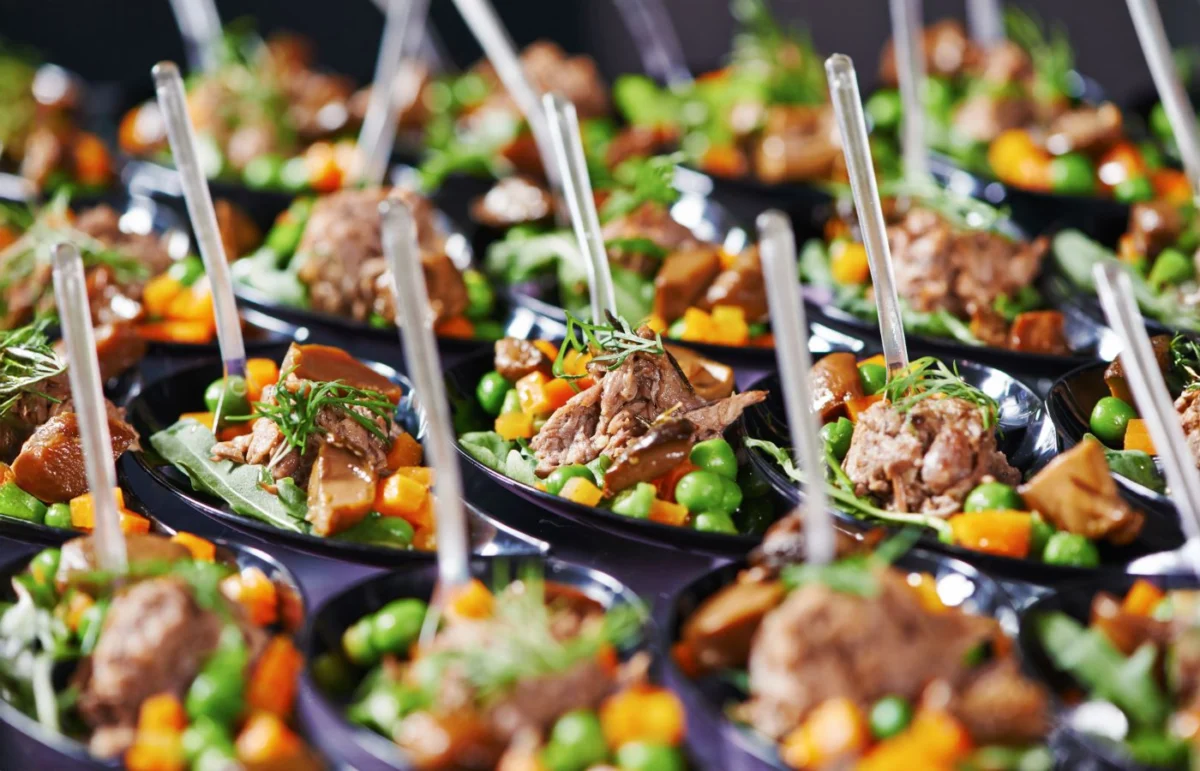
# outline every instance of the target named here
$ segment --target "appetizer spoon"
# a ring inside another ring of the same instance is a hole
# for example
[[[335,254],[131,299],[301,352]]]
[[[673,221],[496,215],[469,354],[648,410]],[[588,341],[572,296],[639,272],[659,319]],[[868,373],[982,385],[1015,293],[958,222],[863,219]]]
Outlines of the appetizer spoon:
[[[1005,40],[1006,36],[1004,28],[1003,16],[999,0],[967,0],[967,17],[968,25],[972,39],[983,46],[989,48],[996,45]]]
[[[86,475],[94,506],[94,531],[98,565],[104,570],[122,574],[128,569],[125,541],[121,531],[116,499],[113,490],[117,487],[108,419],[97,355],[83,263],[78,248],[69,242],[55,244],[52,253],[52,265],[54,292],[69,364],[68,374],[84,459]]]
[[[884,355],[889,375],[909,366],[904,327],[896,288],[892,261],[883,212],[873,167],[863,109],[855,70],[852,60],[844,54],[835,54],[826,60],[826,69],[833,105],[836,113],[854,199],[867,253],[878,310]],[[892,0],[894,6],[909,0]]]
[[[438,587],[422,630],[420,644],[424,645],[437,628],[438,609],[452,593],[470,582],[470,549],[460,473],[456,455],[452,420],[449,411],[433,327],[434,316],[430,309],[414,221],[408,207],[399,201],[384,201],[380,206],[384,250],[392,275],[396,298],[397,324],[404,346],[406,363],[417,393],[425,404],[428,423],[426,437],[437,496],[435,511],[437,526]]]
[[[616,314],[615,292],[606,250],[602,236],[582,143],[577,113],[573,104],[558,94],[548,94],[543,97],[544,108],[558,168],[573,227],[588,274],[593,323],[602,323],[609,312]]]
[[[1144,419],[1173,493],[1172,497],[1180,513],[1180,523],[1186,539],[1181,555],[1194,572],[1200,575],[1200,471],[1188,446],[1167,388],[1156,361],[1140,310],[1133,295],[1131,283],[1125,269],[1116,264],[1096,264],[1094,273],[1099,299],[1107,320],[1123,343],[1121,358],[1126,380]],[[1150,555],[1144,559],[1159,571],[1162,561],[1162,555]],[[1143,560],[1137,560],[1130,566],[1133,573]]]
[[[925,181],[930,177],[925,134],[923,94],[925,77],[922,25],[922,0],[889,0],[893,31],[894,53],[903,109],[902,126],[902,152],[905,178],[911,182]],[[826,68],[832,89],[836,75],[830,68],[836,56],[827,60]],[[847,57],[847,63],[853,76],[853,64]],[[843,139],[847,133],[846,127],[840,126]],[[855,80],[855,102],[859,101]],[[842,118],[839,110],[839,126]]]
[[[189,66],[194,71],[212,72],[217,66],[217,44],[221,35],[221,20],[214,0],[170,0],[173,12],[184,39]]]
[[[159,105],[165,121],[172,153],[181,181],[187,208],[211,289],[219,345],[227,388],[223,390],[214,415],[214,425],[218,424],[224,408],[225,396],[231,386],[245,388],[246,352],[227,258],[220,234],[211,194],[197,156],[195,132],[188,113],[183,82],[176,63],[165,61],[155,65],[152,70]]]
[[[1176,70],[1173,57],[1156,0],[1126,0],[1142,48],[1158,92],[1173,131],[1185,171],[1191,184],[1194,197],[1200,190],[1200,129],[1197,124],[1195,111]]]
[[[676,29],[662,0],[614,0],[617,9],[632,36],[647,74],[672,88],[689,85],[694,79],[687,65]]]
[[[777,209],[760,214],[757,221],[763,270],[776,337],[776,352],[792,443],[807,480],[803,490],[806,561],[812,564],[824,565],[832,561],[835,553],[835,534],[831,516],[827,509],[822,468],[824,455],[819,438],[819,429],[811,408],[813,401],[808,373],[812,367],[812,360],[807,344],[807,324],[799,285],[794,279],[798,271],[794,234],[788,218]]]
[[[395,105],[404,101],[396,96],[396,85],[398,76],[405,92],[402,97],[410,99],[415,98],[419,84],[411,72],[406,72],[405,62],[417,52],[423,36],[429,0],[388,0],[385,24],[378,53],[373,83],[367,108],[357,141],[361,170],[360,181],[367,186],[380,186],[386,175],[388,160],[395,142],[398,120]]]

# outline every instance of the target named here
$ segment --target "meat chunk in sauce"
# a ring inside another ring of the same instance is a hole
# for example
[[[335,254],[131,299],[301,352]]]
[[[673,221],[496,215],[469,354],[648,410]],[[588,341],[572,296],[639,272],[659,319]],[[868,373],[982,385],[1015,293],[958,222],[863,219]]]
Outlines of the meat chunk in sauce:
[[[834,352],[823,357],[814,364],[809,375],[814,403],[813,408],[823,423],[828,422],[844,415],[846,401],[865,397],[859,373],[857,360],[854,354],[846,352]]]
[[[1107,463],[1103,448],[1098,442],[1088,439],[1059,455],[1020,488],[1020,493],[1027,506],[1041,514],[1058,529],[1086,536],[1091,540],[1105,540],[1118,545],[1130,543],[1140,531],[1145,517],[1132,508],[1121,496]]]
[[[1176,205],[1168,201],[1156,201],[1135,204],[1131,207],[1128,232],[1132,248],[1139,254],[1143,255],[1149,260],[1153,260],[1165,248],[1174,244],[1183,232],[1184,224],[1183,216]]]
[[[533,372],[537,371],[550,374],[553,361],[531,341],[514,338],[504,338],[495,344],[494,368],[507,380],[513,382]]]
[[[959,20],[946,19],[927,26],[923,32],[923,49],[925,56],[925,70],[930,75],[953,78],[976,64],[980,56],[978,49],[968,36],[965,28]],[[898,82],[895,57],[894,42],[889,39],[882,52],[880,66],[880,80],[887,86],[896,86]]]
[[[768,108],[763,133],[754,146],[754,165],[758,177],[768,184],[830,178],[835,167],[843,158],[835,117],[830,105],[776,105]]]
[[[1064,113],[1051,122],[1045,142],[1047,149],[1057,155],[1073,152],[1081,152],[1094,155],[1101,153],[1120,140],[1123,135],[1123,119],[1120,109],[1113,104],[1107,102],[1097,106],[1081,106]]]
[[[673,252],[665,258],[655,278],[654,314],[669,322],[680,318],[689,307],[696,306],[709,285],[721,270],[721,262],[717,248],[711,247],[700,247]]]
[[[720,273],[705,292],[702,308],[708,310],[718,305],[736,307],[742,310],[747,321],[751,323],[764,322],[768,319],[769,312],[762,268],[757,245],[744,250],[736,256],[729,268]]]
[[[75,412],[60,412],[36,429],[24,445],[12,465],[15,480],[20,488],[47,503],[66,502],[89,491],[77,418]],[[126,450],[138,448],[138,435],[134,428],[124,420],[121,411],[108,403],[111,448],[114,460],[120,457]]]

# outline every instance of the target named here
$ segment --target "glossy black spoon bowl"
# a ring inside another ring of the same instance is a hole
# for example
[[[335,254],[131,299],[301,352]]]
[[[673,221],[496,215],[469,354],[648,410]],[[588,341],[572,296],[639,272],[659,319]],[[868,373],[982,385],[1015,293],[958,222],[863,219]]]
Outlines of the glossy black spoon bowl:
[[[1043,403],[1029,387],[1000,370],[974,362],[946,360],[948,365],[955,366],[965,382],[978,388],[996,400],[999,406],[999,449],[1024,477],[1048,463],[1059,451],[1053,423]],[[922,547],[944,553],[977,566],[993,575],[1033,584],[1054,585],[1095,574],[1090,569],[994,555],[941,542],[933,531],[925,531],[919,543]],[[1141,532],[1133,543],[1119,547],[1098,542],[1102,569],[1116,569],[1139,557],[1180,547],[1183,537],[1176,519],[1148,509]],[[767,400],[747,411],[744,420],[748,437],[771,442],[782,448],[790,447],[790,438],[777,375],[768,375],[751,386],[769,391]],[[794,504],[801,500],[797,487],[773,458],[760,448],[749,452],[750,461],[780,495]],[[885,522],[855,517],[834,507],[837,520],[860,526],[888,526]],[[1130,496],[1135,508],[1144,509]]]
[[[1059,726],[1055,738],[1055,749],[1062,768],[1094,769],[1098,771],[1162,771],[1163,766],[1149,766],[1136,763],[1119,742],[1085,730],[1087,717],[1074,703],[1082,687],[1072,676],[1059,670],[1053,663],[1044,646],[1036,629],[1039,619],[1053,613],[1063,613],[1085,626],[1090,623],[1093,598],[1100,592],[1106,592],[1121,600],[1137,580],[1148,580],[1163,591],[1200,589],[1200,583],[1195,576],[1185,574],[1146,576],[1110,574],[1065,586],[1042,597],[1026,608],[1021,614],[1018,644],[1023,661],[1061,700]],[[1125,719],[1114,706],[1107,705],[1102,724],[1113,727],[1112,718]]]
[[[143,437],[144,451],[125,454],[119,465],[122,479],[136,491],[138,478],[145,479],[179,497],[193,510],[268,543],[277,543],[314,554],[367,564],[390,567],[431,564],[436,556],[433,552],[394,548],[380,544],[358,543],[313,535],[298,523],[287,528],[235,512],[226,501],[194,488],[187,475],[159,458],[149,445],[148,437],[176,423],[181,414],[203,408],[206,385],[223,376],[220,362],[210,361],[178,372],[147,385],[130,400],[126,408],[126,418]],[[478,552],[492,554],[524,554],[542,552],[546,545],[500,526],[479,510],[471,509],[470,513],[473,547]],[[404,395],[397,410],[396,422],[418,440],[424,436],[424,414],[408,380],[385,364],[369,363],[372,369],[384,375],[401,387]],[[276,347],[269,357],[281,361],[286,347]],[[134,467],[143,474],[131,474]]]
[[[51,730],[13,706],[6,700],[0,698],[0,745],[3,749],[4,767],[15,769],[53,769],[57,771],[118,771],[125,766],[119,760],[99,760],[89,753],[85,744]],[[281,614],[284,630],[296,635],[305,623],[307,601],[300,585],[290,571],[272,556],[256,548],[228,541],[216,540],[216,559],[241,569],[258,568],[272,580],[281,599],[281,606],[288,611]],[[11,602],[16,598],[10,580],[24,569],[31,555],[8,560],[1,567],[0,601]],[[55,672],[56,685],[65,685],[66,675],[59,679],[60,672]]]
[[[546,512],[571,526],[559,531],[562,536],[584,545],[596,528],[624,537],[659,546],[716,555],[741,556],[761,541],[761,532],[754,535],[714,533],[621,515],[604,508],[583,505],[520,482],[477,460],[459,444],[459,453],[476,473],[481,473],[511,492],[535,505],[526,507],[509,507],[497,517],[506,524],[527,533],[544,532]],[[493,358],[489,351],[469,358],[446,372],[446,385],[455,419],[456,431],[460,436],[469,432],[490,430],[493,422],[478,406],[476,388],[482,376],[493,369]],[[784,512],[779,496],[768,493],[759,497],[754,505],[763,507],[763,524],[773,521]],[[736,450],[740,446],[741,436],[736,424],[725,434]]]
[[[789,768],[781,759],[776,744],[747,725],[737,723],[728,717],[727,708],[745,700],[748,694],[729,678],[714,674],[693,678],[687,675],[673,656],[667,656],[664,666],[664,682],[683,699],[687,711],[689,732],[693,735],[717,737],[723,757],[710,759],[714,767],[734,771],[783,770]],[[1007,629],[1015,624],[1016,614],[1006,594],[996,582],[965,562],[915,548],[896,561],[896,567],[913,572],[930,574],[936,581],[939,596],[947,606],[963,608],[972,613],[997,617]],[[747,565],[743,562],[725,565],[703,575],[684,587],[673,597],[661,635],[660,648],[670,651],[680,639],[684,624],[707,599],[734,582]]]
[[[343,633],[355,622],[396,599],[415,597],[428,602],[437,582],[437,567],[429,563],[400,572],[394,572],[367,579],[326,600],[313,614],[299,645],[307,661],[301,679],[298,707],[301,723],[321,751],[360,771],[415,768],[397,745],[383,736],[350,722],[345,715],[348,703],[344,694],[327,693],[320,684],[321,679],[314,671],[314,663],[325,654],[341,655]],[[541,573],[548,587],[555,586],[583,595],[606,610],[620,606],[641,607],[641,602],[631,590],[609,575],[579,565],[537,557],[504,558],[474,559],[471,565],[472,575],[490,586],[493,580],[503,577],[518,579],[524,570],[532,569]],[[649,649],[648,631],[643,629],[633,649]]]

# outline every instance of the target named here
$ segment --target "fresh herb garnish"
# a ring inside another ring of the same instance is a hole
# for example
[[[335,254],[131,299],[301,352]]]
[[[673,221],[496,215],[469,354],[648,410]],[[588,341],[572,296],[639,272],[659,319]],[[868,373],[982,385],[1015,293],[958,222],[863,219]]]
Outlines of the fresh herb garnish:
[[[1007,36],[1029,54],[1034,68],[1034,97],[1045,103],[1071,96],[1072,89],[1071,74],[1074,69],[1073,51],[1067,34],[1061,26],[1057,26],[1048,35],[1041,20],[1026,10],[1011,5],[1005,8],[1005,25]]]
[[[665,258],[668,254],[667,250],[651,239],[643,237],[631,237],[608,240],[605,244],[606,251],[610,253],[616,252],[621,253],[642,255],[657,259]]]
[[[878,595],[880,588],[874,573],[876,569],[889,566],[911,549],[919,539],[921,533],[915,528],[906,528],[890,538],[869,555],[855,555],[835,561],[827,565],[803,564],[786,565],[781,571],[780,577],[785,586],[791,591],[808,584],[821,583],[838,592],[863,597],[873,597]]]
[[[43,320],[31,325],[7,331],[0,332],[0,417],[6,415],[23,395],[32,393],[40,395],[53,402],[59,401],[38,390],[38,385],[47,379],[60,374],[66,370],[66,361],[55,352],[45,333],[47,322]]]
[[[660,335],[656,332],[653,338],[646,338],[639,335],[622,319],[610,315],[610,324],[605,325],[586,322],[567,312],[567,330],[552,369],[555,376],[567,380],[578,380],[585,374],[567,374],[564,361],[569,350],[594,353],[591,362],[603,365],[609,372],[619,367],[634,353],[645,353],[651,355],[661,355],[665,352]]]
[[[957,372],[957,367],[952,369],[934,357],[923,357],[912,362],[905,368],[890,376],[885,389],[885,396],[895,410],[903,415],[919,403],[929,398],[937,396],[960,399],[976,405],[979,409],[985,430],[997,425],[999,410],[997,401],[979,389],[965,382]]]
[[[733,15],[742,26],[733,43],[733,63],[744,72],[752,73],[763,80],[766,104],[811,105],[825,102],[828,90],[820,55],[816,51],[808,31],[797,28],[784,29],[775,18],[765,0],[734,0],[731,7]]]
[[[649,157],[637,157],[626,160],[614,169],[612,177],[616,187],[605,202],[600,212],[600,219],[606,222],[629,213],[647,203],[655,203],[668,208],[680,198],[680,191],[674,186],[675,166],[684,159],[682,154],[675,154]]]
[[[1170,371],[1182,380],[1184,392],[1200,388],[1200,344],[1188,336],[1178,334],[1170,341],[1169,352],[1169,363]]]

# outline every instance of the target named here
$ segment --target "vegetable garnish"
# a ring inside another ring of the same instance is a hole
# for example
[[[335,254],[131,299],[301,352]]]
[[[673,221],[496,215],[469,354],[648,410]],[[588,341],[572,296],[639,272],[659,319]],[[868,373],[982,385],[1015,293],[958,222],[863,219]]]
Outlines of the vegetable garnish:
[[[787,565],[781,570],[780,579],[790,591],[812,583],[823,583],[837,592],[865,597],[875,597],[880,588],[873,571],[878,568],[889,566],[911,549],[921,537],[918,528],[905,528],[881,544],[870,554],[850,556],[827,565],[797,564]]]
[[[661,355],[665,353],[661,337],[657,332],[652,339],[641,337],[622,319],[610,315],[610,324],[595,324],[584,321],[567,312],[567,330],[552,369],[554,376],[566,380],[576,380],[586,376],[585,374],[567,374],[564,360],[569,349],[581,353],[590,351],[595,354],[591,361],[604,365],[609,372],[622,365],[631,354],[640,352],[652,355]]]
[[[53,401],[58,401],[39,392],[36,387],[40,382],[60,374],[66,370],[66,361],[55,352],[45,332],[48,321],[42,320],[31,325],[0,333],[0,417],[4,416],[25,393],[37,394]]]
[[[669,207],[680,198],[681,193],[674,185],[675,166],[685,158],[681,153],[668,155],[630,158],[617,166],[612,175],[616,186],[600,210],[600,217],[603,223],[631,212],[646,203],[655,203]]]
[[[1184,391],[1190,391],[1200,388],[1200,345],[1194,340],[1182,334],[1177,334],[1171,341],[1169,348],[1170,370],[1184,379]]]
[[[274,389],[274,403],[255,402],[256,417],[265,417],[277,425],[285,439],[266,467],[273,468],[292,448],[303,451],[311,437],[328,433],[318,422],[318,417],[324,407],[334,408],[353,420],[378,439],[386,440],[397,406],[379,391],[351,386],[339,380],[320,382],[302,381],[294,389],[285,384],[295,368],[282,371]],[[255,416],[236,416],[229,420],[246,419]],[[385,428],[380,428],[375,420],[383,420]]]
[[[999,407],[996,400],[979,389],[965,382],[956,371],[934,357],[922,357],[894,375],[890,375],[885,390],[886,398],[897,412],[905,413],[921,401],[933,397],[958,398],[978,406],[985,429],[993,428],[997,423]]]
[[[1072,74],[1074,70],[1074,57],[1072,47],[1066,32],[1061,27],[1055,28],[1051,34],[1047,34],[1041,21],[1028,11],[1008,5],[1005,9],[1005,28],[1007,36],[1028,53],[1032,61],[1035,75],[1035,95],[1047,101],[1071,95],[1072,89]]]
[[[826,102],[828,90],[819,55],[808,32],[798,28],[783,29],[771,12],[765,0],[735,0],[731,7],[734,15],[744,28],[734,39],[732,60],[736,66],[761,74],[765,82],[767,102],[775,104],[812,105]]]

